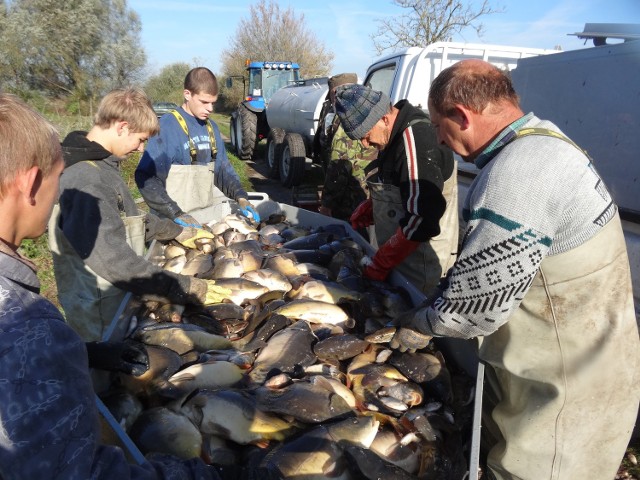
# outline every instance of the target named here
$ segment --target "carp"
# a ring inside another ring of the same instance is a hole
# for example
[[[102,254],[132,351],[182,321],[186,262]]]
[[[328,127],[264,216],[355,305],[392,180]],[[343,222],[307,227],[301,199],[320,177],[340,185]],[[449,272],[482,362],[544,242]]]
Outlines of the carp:
[[[167,261],[181,255],[185,255],[187,251],[186,247],[181,246],[174,244],[168,244],[164,247],[163,252],[164,257]]]
[[[213,389],[225,387],[230,387],[241,381],[243,377],[243,372],[240,367],[230,362],[213,360],[194,364],[177,372],[168,379],[166,384],[158,392],[166,397],[170,392],[174,399],[186,395],[197,389]]]
[[[196,277],[207,278],[206,274],[213,268],[213,260],[211,255],[202,253],[187,261],[180,273],[183,275],[187,275]]]
[[[269,290],[274,290],[288,292],[291,290],[292,286],[288,278],[279,272],[269,269],[255,269],[252,271],[248,271],[242,274],[241,277],[264,286]]]
[[[184,255],[179,255],[168,260],[163,264],[162,268],[167,271],[174,273],[180,273],[183,269],[187,262],[186,255],[182,254]]]
[[[242,445],[253,443],[261,443],[271,440],[283,440],[297,430],[296,425],[286,421],[275,415],[261,411],[258,407],[254,398],[238,390],[224,389],[226,390],[201,390],[185,401],[179,411],[192,421],[203,434],[217,435]]]
[[[166,347],[174,351],[179,354],[183,354],[193,350],[202,351],[229,348],[232,344],[226,337],[208,333],[203,329],[194,325],[169,323],[162,323],[154,325],[138,328],[134,333],[133,337],[148,345],[153,345]]]
[[[336,282],[316,280],[311,280],[303,284],[295,293],[295,298],[299,299],[304,298],[336,304],[342,301],[347,300],[358,300],[362,297],[361,293],[352,290]]]
[[[268,291],[268,288],[255,282],[238,277],[231,278],[224,278],[216,279],[216,285],[230,289],[231,293],[228,297],[229,300],[238,305],[242,305],[248,301],[257,298]]]
[[[370,343],[361,339],[357,336],[352,334],[344,334],[331,336],[317,343],[314,347],[314,352],[320,360],[344,360],[352,358],[366,350]]]
[[[297,322],[292,325],[274,334],[260,351],[255,360],[253,368],[249,373],[250,379],[256,383],[263,383],[269,372],[275,369],[285,372],[291,372],[297,364],[303,367],[315,364],[316,357],[312,350],[312,344],[318,340],[306,322]]]
[[[287,303],[276,309],[274,313],[280,314],[292,319],[303,320],[313,323],[319,323],[336,324],[347,321],[349,318],[344,310],[335,304],[321,301],[306,299],[297,299]]]
[[[202,450],[202,435],[197,427],[185,416],[164,407],[154,407],[142,412],[128,432],[130,437],[135,443],[143,454],[155,452],[173,455],[184,460],[200,457]]]
[[[261,410],[288,416],[305,423],[319,423],[349,415],[354,415],[353,410],[343,397],[337,394],[330,388],[324,388],[328,385],[321,382],[315,382],[300,380],[280,388],[274,388],[260,387],[254,391]]]
[[[299,436],[274,448],[264,459],[260,466],[276,470],[285,478],[298,478],[317,479],[326,478],[347,480],[354,478],[349,474],[348,460],[344,456],[344,445],[352,444],[364,448],[369,448],[375,437],[380,423],[369,416],[362,416],[351,418],[327,425],[319,425],[303,433]]]

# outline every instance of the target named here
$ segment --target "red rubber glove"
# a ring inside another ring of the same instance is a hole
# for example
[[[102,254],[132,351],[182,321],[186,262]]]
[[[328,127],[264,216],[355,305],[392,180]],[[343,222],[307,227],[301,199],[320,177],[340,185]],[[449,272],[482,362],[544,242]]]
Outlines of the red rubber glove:
[[[373,204],[371,199],[367,199],[360,203],[356,208],[350,217],[350,221],[352,228],[356,230],[361,228],[365,228],[373,224]]]
[[[374,280],[381,281],[385,280],[390,270],[402,262],[408,256],[416,250],[420,244],[420,242],[408,240],[399,226],[396,233],[387,240],[378,250],[372,259],[371,265],[365,267],[363,274],[367,277]]]

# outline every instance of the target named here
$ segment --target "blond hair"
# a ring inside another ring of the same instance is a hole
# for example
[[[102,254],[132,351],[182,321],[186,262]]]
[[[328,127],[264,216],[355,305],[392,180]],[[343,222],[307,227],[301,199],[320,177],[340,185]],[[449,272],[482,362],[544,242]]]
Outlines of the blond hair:
[[[53,125],[40,114],[14,95],[2,93],[0,97],[0,198],[4,197],[7,186],[13,182],[18,174],[37,165],[44,178],[50,174],[55,164],[62,159],[62,155],[58,133]]]
[[[142,89],[133,87],[114,89],[102,98],[94,118],[94,124],[105,129],[109,128],[114,122],[125,121],[128,123],[131,131],[141,133],[146,133],[151,136],[159,133],[159,125],[157,117],[153,110],[152,105],[149,99]]]

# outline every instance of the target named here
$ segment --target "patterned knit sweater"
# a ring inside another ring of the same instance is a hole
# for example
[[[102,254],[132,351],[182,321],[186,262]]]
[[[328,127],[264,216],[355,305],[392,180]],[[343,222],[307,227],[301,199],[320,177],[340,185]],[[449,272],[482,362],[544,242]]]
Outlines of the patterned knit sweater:
[[[442,294],[427,310],[426,332],[433,335],[471,338],[492,333],[508,320],[526,294],[543,258],[563,253],[589,241],[615,214],[616,208],[607,189],[587,156],[567,139],[559,136],[537,135],[518,136],[529,128],[542,128],[561,133],[557,126],[547,121],[542,121],[530,113],[507,127],[475,161],[481,171],[471,186],[464,204],[463,218],[467,222],[461,254],[447,277],[448,283]]]

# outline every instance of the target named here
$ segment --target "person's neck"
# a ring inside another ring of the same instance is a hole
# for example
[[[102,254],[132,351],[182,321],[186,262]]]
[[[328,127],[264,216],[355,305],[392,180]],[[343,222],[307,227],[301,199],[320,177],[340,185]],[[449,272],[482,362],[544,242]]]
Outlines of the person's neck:
[[[16,253],[19,247],[20,246],[16,245],[12,242],[8,241],[1,237],[0,238],[0,251],[3,251],[7,253]]]
[[[195,116],[190,110],[188,106],[188,103],[185,101],[182,106],[182,109],[189,115],[193,117],[195,117]]]
[[[111,129],[104,129],[95,125],[87,134],[86,138],[90,141],[94,142],[100,145],[109,152],[113,153],[113,149],[111,147],[112,141],[111,137],[112,133]]]

